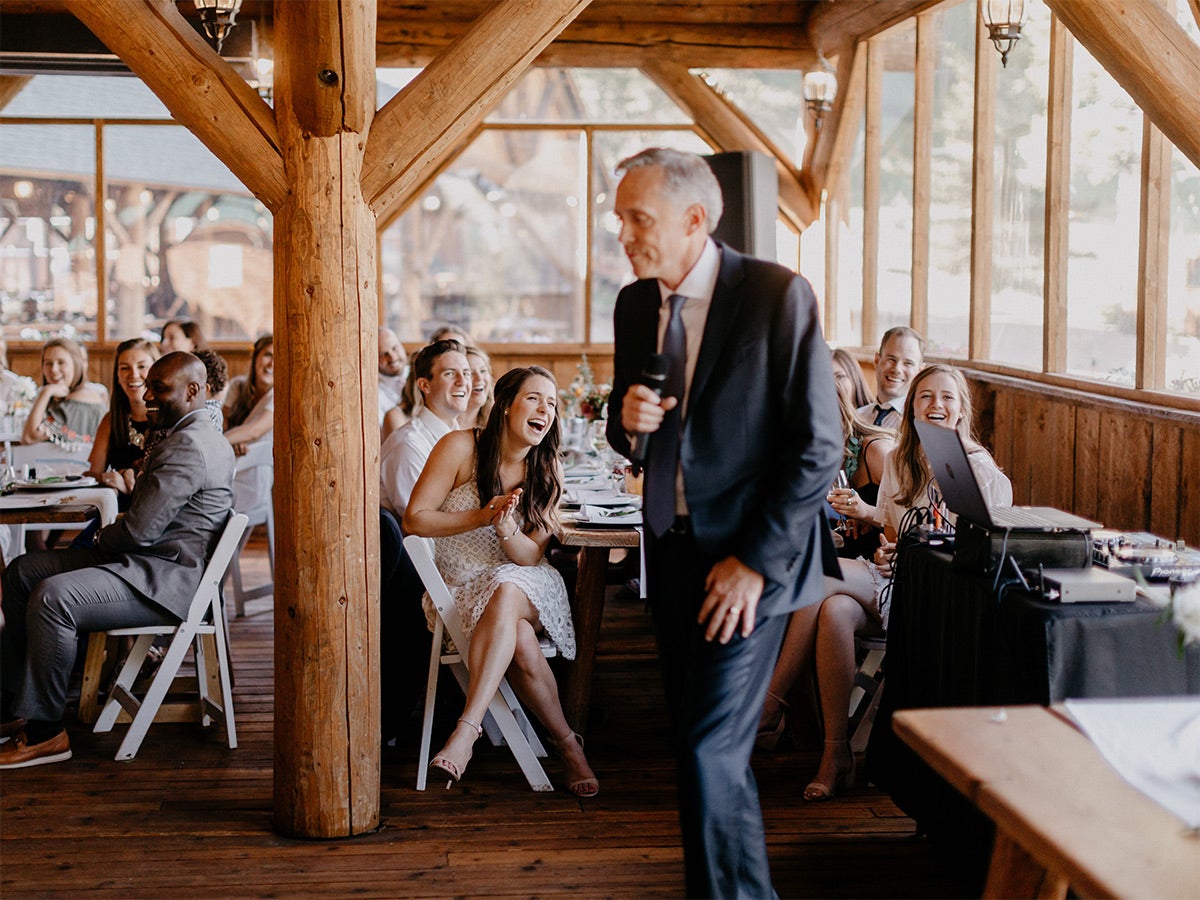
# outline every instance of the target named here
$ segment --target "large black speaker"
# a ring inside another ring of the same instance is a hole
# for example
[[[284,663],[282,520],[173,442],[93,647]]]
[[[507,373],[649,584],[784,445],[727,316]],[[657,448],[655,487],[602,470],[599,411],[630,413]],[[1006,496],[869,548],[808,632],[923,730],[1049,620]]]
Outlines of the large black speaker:
[[[724,199],[724,213],[713,236],[737,250],[756,257],[772,260],[776,257],[775,229],[778,211],[778,175],[774,160],[768,155],[755,151],[740,151],[714,154],[704,157],[720,183]]]

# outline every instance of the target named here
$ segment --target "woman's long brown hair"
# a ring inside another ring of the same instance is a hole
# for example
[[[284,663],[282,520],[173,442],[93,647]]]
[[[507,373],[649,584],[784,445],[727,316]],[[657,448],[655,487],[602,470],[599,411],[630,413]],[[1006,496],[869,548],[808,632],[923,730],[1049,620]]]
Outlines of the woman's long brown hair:
[[[558,525],[557,508],[562,492],[559,456],[561,433],[557,408],[546,434],[538,445],[531,447],[526,459],[525,475],[519,509],[527,532],[538,530],[555,531]],[[477,434],[476,442],[477,450],[476,478],[480,501],[484,502],[504,491],[499,472],[502,434],[506,426],[506,416],[529,377],[540,376],[546,378],[557,388],[557,383],[550,372],[538,365],[509,370],[494,385],[494,404],[486,424]]]
[[[894,453],[898,492],[896,503],[902,507],[911,507],[917,498],[926,490],[932,477],[914,425],[914,399],[922,382],[935,374],[947,374],[953,379],[960,396],[962,414],[956,428],[969,451],[978,446],[973,431],[973,406],[971,393],[965,378],[959,370],[952,366],[941,364],[931,364],[923,369],[914,377],[907,394],[897,448]]]

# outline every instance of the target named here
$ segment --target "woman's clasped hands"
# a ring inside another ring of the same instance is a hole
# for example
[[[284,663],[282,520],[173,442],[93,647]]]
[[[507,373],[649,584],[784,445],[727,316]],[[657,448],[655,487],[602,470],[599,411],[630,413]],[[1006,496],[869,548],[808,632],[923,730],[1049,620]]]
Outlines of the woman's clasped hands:
[[[495,530],[501,540],[506,541],[514,535],[519,529],[515,516],[516,511],[523,489],[517,488],[510,493],[495,496],[489,500],[481,510],[485,520],[484,524],[490,524]]]

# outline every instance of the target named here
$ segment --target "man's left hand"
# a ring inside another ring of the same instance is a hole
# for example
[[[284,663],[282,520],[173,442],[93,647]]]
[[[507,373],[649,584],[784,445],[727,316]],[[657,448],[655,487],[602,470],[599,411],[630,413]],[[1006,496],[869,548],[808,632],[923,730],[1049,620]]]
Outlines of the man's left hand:
[[[711,642],[714,638],[726,645],[739,626],[742,637],[749,637],[754,630],[756,609],[764,587],[764,577],[731,555],[714,565],[706,579],[707,593],[698,617],[699,624],[706,624],[705,639]]]

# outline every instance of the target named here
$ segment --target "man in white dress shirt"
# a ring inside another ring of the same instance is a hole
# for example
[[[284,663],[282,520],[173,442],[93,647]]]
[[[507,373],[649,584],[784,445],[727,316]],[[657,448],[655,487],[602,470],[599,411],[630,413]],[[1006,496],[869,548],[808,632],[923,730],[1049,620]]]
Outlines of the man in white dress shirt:
[[[444,340],[433,343],[419,351],[414,358],[412,371],[419,401],[412,420],[387,437],[381,447],[381,505],[401,520],[416,482],[433,447],[445,434],[458,428],[458,417],[465,413],[472,385],[472,373],[462,345],[456,340]]]
[[[393,330],[381,326],[378,330],[378,405],[379,423],[381,427],[388,411],[399,405],[408,373],[408,355]]]
[[[899,326],[890,329],[884,334],[874,358],[876,389],[876,402],[857,408],[857,414],[861,420],[883,427],[898,430],[902,422],[904,405],[909,385],[923,366],[924,341],[918,332],[906,326]]]

